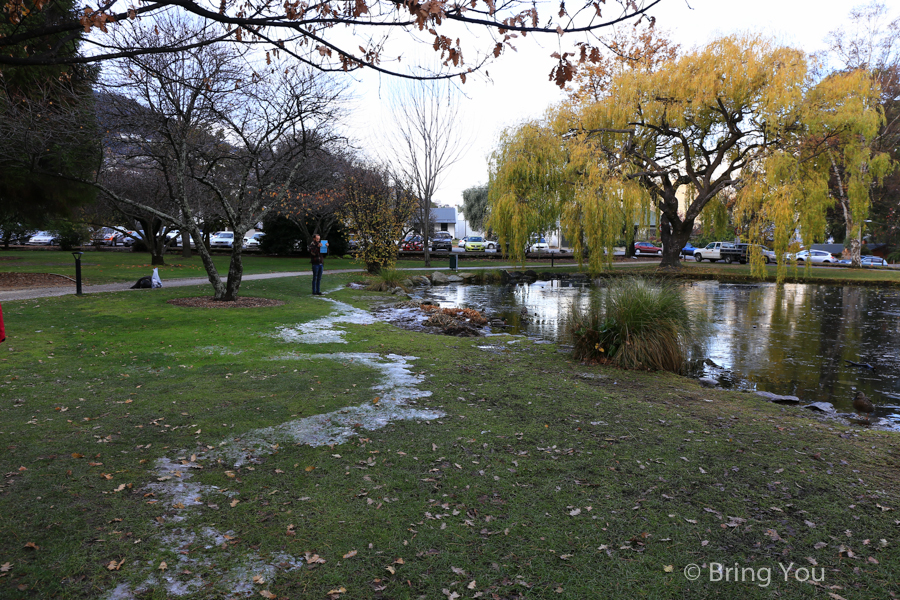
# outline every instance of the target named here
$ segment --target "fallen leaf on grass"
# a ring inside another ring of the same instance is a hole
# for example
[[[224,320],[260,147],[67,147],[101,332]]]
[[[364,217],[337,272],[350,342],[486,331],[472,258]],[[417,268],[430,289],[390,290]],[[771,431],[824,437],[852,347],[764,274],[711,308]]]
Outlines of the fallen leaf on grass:
[[[261,584],[265,583],[264,577],[260,575],[254,575],[252,579],[253,583],[256,584]]]
[[[239,504],[239,500],[235,499],[230,502],[230,506],[233,508],[237,506]]]
[[[161,562],[158,568],[158,570],[164,571],[168,568],[166,562],[162,561],[164,562]]]
[[[12,566],[11,562],[7,562],[2,565],[0,565],[0,572],[7,572],[11,570]]]
[[[310,472],[314,470],[317,467],[313,466],[307,466],[305,469],[306,472]]]
[[[80,453],[72,453],[71,455],[72,457],[77,459],[85,457],[84,456],[84,455]]]
[[[357,551],[356,550],[352,550],[342,556],[344,559],[348,559],[353,557],[357,555]]]
[[[673,572],[674,570],[674,566],[672,565],[666,565],[664,568],[664,572],[669,573]]]
[[[38,550],[40,548],[33,542],[29,542],[24,545],[24,548],[29,548],[34,550]]]
[[[120,570],[121,566],[124,564],[125,560],[124,557],[122,560],[118,562],[114,560],[110,561],[106,568],[111,571],[115,570],[116,571]]]
[[[385,567],[392,575],[396,573],[396,568],[395,570],[392,566],[388,566],[386,567]]]
[[[277,596],[267,590],[262,590],[261,592],[260,590],[260,595],[270,600],[277,598]]]
[[[570,517],[571,516],[576,516],[580,514],[581,512],[580,508],[576,508],[569,512]]]
[[[475,589],[476,585],[476,580],[472,580],[466,587],[470,590]]]
[[[102,473],[101,472],[100,477],[106,480],[110,480],[113,479],[113,475],[112,475],[108,473]]]
[[[452,572],[456,574],[461,576],[465,576],[467,574],[466,573],[463,569],[451,566],[451,568]]]
[[[334,595],[346,593],[346,588],[344,587],[340,587],[340,588],[329,590],[326,595]]]

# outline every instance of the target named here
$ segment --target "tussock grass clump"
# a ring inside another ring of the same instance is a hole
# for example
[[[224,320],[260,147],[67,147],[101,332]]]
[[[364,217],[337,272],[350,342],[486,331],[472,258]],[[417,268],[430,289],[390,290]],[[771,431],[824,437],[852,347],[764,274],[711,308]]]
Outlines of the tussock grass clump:
[[[568,327],[573,340],[573,355],[580,360],[595,360],[628,369],[661,370],[680,373],[684,370],[688,345],[694,338],[694,324],[682,293],[674,284],[655,282],[640,278],[624,278],[610,282],[606,294],[586,309],[574,308],[569,319]]]
[[[481,270],[476,273],[475,282],[481,284],[495,283],[502,281],[502,272],[498,269],[493,269],[491,270]]]
[[[408,275],[399,270],[383,268],[368,284],[366,288],[369,291],[374,291],[387,292],[399,287],[407,291],[407,287],[402,282],[408,278]]]

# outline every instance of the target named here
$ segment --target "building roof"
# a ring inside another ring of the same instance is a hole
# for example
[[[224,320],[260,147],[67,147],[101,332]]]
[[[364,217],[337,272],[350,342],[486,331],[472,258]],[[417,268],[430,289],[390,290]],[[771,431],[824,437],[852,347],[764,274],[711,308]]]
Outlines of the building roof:
[[[432,219],[434,223],[442,223],[455,224],[457,220],[456,215],[456,207],[444,207],[442,208],[432,208]]]
[[[844,249],[845,248],[843,244],[812,244],[811,249],[824,251],[839,256],[843,253]]]

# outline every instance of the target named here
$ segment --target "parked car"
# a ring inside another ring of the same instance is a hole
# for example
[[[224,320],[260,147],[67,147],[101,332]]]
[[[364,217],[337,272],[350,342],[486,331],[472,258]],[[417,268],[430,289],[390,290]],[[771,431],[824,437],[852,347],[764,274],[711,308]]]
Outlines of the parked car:
[[[485,247],[485,242],[484,238],[477,236],[468,237],[464,248],[467,252],[472,251],[484,251]]]
[[[860,262],[862,267],[883,266],[889,266],[889,263],[880,257],[868,255],[862,257]],[[838,264],[845,265],[851,265],[852,261],[849,259],[844,259],[839,261],[838,260]]]
[[[232,232],[220,231],[222,232],[217,232],[210,237],[210,248],[231,248],[234,241],[234,233]]]
[[[248,249],[258,249],[260,245],[261,240],[266,234],[262,232],[256,232],[252,236],[243,238],[243,248]]]
[[[400,245],[400,250],[405,251],[422,251],[424,246],[423,245],[423,237],[416,235],[414,236],[407,236]]]
[[[440,231],[434,233],[431,237],[431,246],[434,251],[452,251],[452,235],[448,232]]]
[[[549,252],[549,245],[543,237],[534,237],[531,242],[526,248],[526,252]]]
[[[126,247],[131,247],[136,241],[140,239],[140,235],[137,231],[131,230],[127,230],[125,233],[119,232],[116,237],[115,243],[112,245],[122,245]]]
[[[687,245],[682,248],[681,253],[682,257],[689,257],[693,258],[697,248],[692,246],[690,242],[688,242]]]
[[[794,255],[790,255],[791,260],[796,260],[799,264],[808,261],[814,264],[828,264],[837,262],[833,255],[828,252],[820,250],[805,250],[799,252]]]
[[[662,248],[656,246],[651,243],[647,242],[635,242],[634,244],[635,254],[661,254]]]
[[[93,234],[92,241],[94,245],[100,245],[117,246],[117,240],[121,233],[119,229],[108,227],[104,227]]]
[[[55,245],[59,242],[54,235],[46,231],[39,231],[28,239],[25,245]]]
[[[460,248],[464,249],[469,237],[465,237],[461,239],[457,242],[457,247]]]

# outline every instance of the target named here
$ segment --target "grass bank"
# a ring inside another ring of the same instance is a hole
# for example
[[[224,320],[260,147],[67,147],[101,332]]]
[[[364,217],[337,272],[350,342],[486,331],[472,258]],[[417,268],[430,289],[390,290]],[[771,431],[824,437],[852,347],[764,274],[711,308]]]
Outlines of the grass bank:
[[[289,280],[247,282],[244,293],[283,300],[284,305],[263,309],[194,309],[174,307],[165,300],[204,294],[205,288],[167,288],[144,294],[104,294],[3,303],[9,340],[0,346],[0,473],[0,598],[170,598],[182,590],[192,599],[262,596],[269,598],[770,598],[887,598],[896,593],[900,567],[897,536],[898,470],[896,434],[832,424],[738,393],[706,390],[681,377],[581,365],[550,345],[509,337],[461,339],[406,332],[370,319],[364,308],[389,296],[340,287],[358,276],[325,276],[327,299],[299,296]]]

